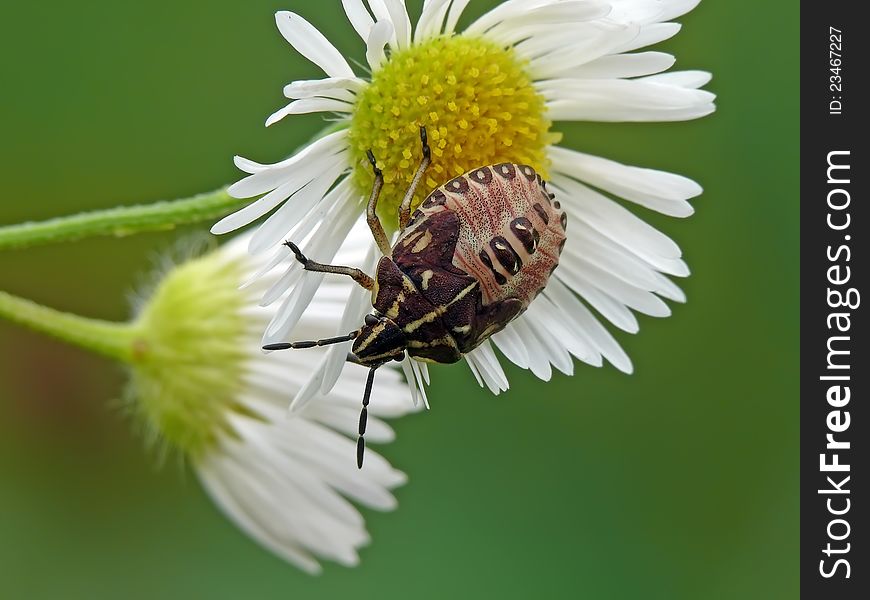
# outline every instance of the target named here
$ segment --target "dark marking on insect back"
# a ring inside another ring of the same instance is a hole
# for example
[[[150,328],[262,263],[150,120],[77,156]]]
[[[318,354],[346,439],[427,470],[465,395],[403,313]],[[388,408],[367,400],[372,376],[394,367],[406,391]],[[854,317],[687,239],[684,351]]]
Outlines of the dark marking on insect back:
[[[373,307],[377,309],[380,313],[386,314],[395,303],[403,289],[403,274],[395,263],[387,257],[382,257],[379,262],[376,273],[376,278],[378,282],[377,294],[373,301]]]
[[[508,163],[501,163],[493,167],[494,171],[495,169],[496,174],[507,180],[513,180],[516,176],[516,168],[514,164]]]
[[[440,205],[444,205],[447,199],[445,194],[440,190],[436,189],[426,198],[422,204],[422,208],[428,208]]]
[[[444,186],[448,191],[463,194],[469,191],[469,185],[467,180],[464,175],[455,178],[449,182]]]
[[[560,217],[560,221],[562,229],[566,231],[567,221],[567,213],[563,212]]]
[[[459,218],[456,213],[450,210],[443,210],[426,216],[426,220],[414,231],[403,236],[396,244],[393,254],[393,259],[400,269],[407,273],[413,272],[422,272],[428,269],[438,268],[463,275],[463,271],[452,265],[453,258],[459,234],[460,225]],[[412,252],[415,245],[424,236],[428,236],[429,240],[418,252]],[[409,244],[403,243],[409,239],[413,239],[415,243]]]
[[[473,181],[484,185],[488,185],[492,180],[493,175],[490,167],[486,166],[475,170],[468,174],[468,177]]]
[[[524,217],[519,217],[510,222],[510,228],[515,237],[521,242],[527,253],[531,254],[535,252],[538,245],[539,235],[532,225],[531,221]]]
[[[545,224],[549,224],[549,216],[546,211],[539,203],[534,203],[533,208],[538,215]]]
[[[507,283],[507,279],[500,273],[495,269],[493,264],[489,256],[485,250],[481,250],[479,254],[480,259],[492,272],[496,281],[499,285],[503,285]]]
[[[564,248],[566,242],[566,238],[563,238],[558,247],[558,251],[560,255],[561,254]]]
[[[539,178],[533,168],[528,165],[519,165],[518,167],[523,176],[530,182],[535,182]]]
[[[496,236],[490,242],[490,246],[496,258],[503,267],[507,271],[512,275],[516,275],[520,270],[522,266],[522,262],[519,256],[504,236]]]
[[[559,209],[561,209],[561,205],[559,201],[554,201],[553,204],[554,208]]]

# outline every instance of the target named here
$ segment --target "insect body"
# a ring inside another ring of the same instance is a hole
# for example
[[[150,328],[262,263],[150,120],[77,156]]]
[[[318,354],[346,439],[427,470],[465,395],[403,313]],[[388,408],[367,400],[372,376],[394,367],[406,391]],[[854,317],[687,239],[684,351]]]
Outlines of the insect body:
[[[349,360],[370,367],[360,420],[357,460],[362,467],[367,411],[375,369],[392,360],[402,360],[406,353],[416,359],[439,363],[454,363],[517,317],[544,288],[565,243],[566,216],[532,167],[507,163],[481,167],[451,180],[432,192],[411,216],[410,205],[413,194],[430,160],[425,128],[420,128],[424,156],[399,210],[400,237],[391,249],[375,211],[383,179],[372,154],[368,153],[375,172],[375,181],[367,210],[367,220],[382,253],[374,279],[354,268],[316,263],[306,257],[293,242],[286,242],[306,270],[348,275],[372,293],[373,313],[366,316],[364,326],[346,335],[317,341],[273,344],[264,347],[270,350],[311,347],[354,340]]]

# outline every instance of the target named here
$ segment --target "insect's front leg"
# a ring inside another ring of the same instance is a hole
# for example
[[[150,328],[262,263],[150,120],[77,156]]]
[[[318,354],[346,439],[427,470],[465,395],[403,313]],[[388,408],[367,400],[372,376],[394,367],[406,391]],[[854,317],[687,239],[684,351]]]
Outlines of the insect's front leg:
[[[309,271],[316,272],[339,274],[349,276],[367,290],[372,290],[374,286],[374,279],[359,269],[345,266],[333,265],[329,265],[316,262],[306,257],[301,251],[295,243],[288,241],[283,243],[293,251],[297,260],[302,264],[304,269]]]
[[[420,126],[420,134],[423,156],[409,188],[406,193],[400,206],[399,213],[399,222],[400,232],[405,229],[410,218],[411,210],[411,203],[415,192],[423,176],[431,161],[431,152],[428,143],[427,134],[425,126]]]
[[[368,225],[379,248],[384,256],[391,256],[392,251],[388,239],[376,213],[376,209],[379,195],[383,186],[383,175],[381,170],[377,167],[376,160],[371,150],[367,150],[367,155],[368,159],[372,166],[374,173],[374,179],[373,188],[368,203],[366,212]]]

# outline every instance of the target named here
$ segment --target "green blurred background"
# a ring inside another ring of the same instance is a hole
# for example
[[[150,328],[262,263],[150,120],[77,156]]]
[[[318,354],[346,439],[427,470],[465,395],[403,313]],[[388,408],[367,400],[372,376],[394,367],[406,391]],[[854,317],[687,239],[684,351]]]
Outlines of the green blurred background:
[[[518,368],[508,370],[513,389],[497,398],[478,388],[466,368],[438,368],[431,392],[432,411],[398,421],[399,439],[384,452],[411,476],[394,514],[366,513],[374,541],[355,570],[329,565],[318,579],[309,577],[263,551],[218,514],[190,473],[173,464],[158,469],[110,402],[121,391],[125,375],[112,363],[0,322],[0,598],[372,597],[795,598],[798,592],[798,157],[798,3],[707,0],[681,20],[685,29],[660,47],[678,55],[677,68],[710,69],[720,110],[702,121],[673,124],[580,124],[564,127],[569,145],[620,161],[684,173],[705,185],[694,217],[684,221],[644,214],[681,244],[694,275],[683,283],[690,301],[665,320],[642,318],[640,335],[616,334],[637,365],[634,376],[578,364],[573,379],[558,375],[546,385]],[[238,177],[230,159],[235,152],[260,160],[279,159],[323,125],[316,117],[293,118],[292,124],[265,130],[263,119],[282,104],[281,85],[320,74],[279,38],[271,14],[283,8],[299,10],[351,56],[363,62],[363,48],[335,1],[19,3],[6,3],[0,47],[3,89],[0,224],[207,191]],[[121,319],[128,315],[127,297],[175,235],[157,234],[0,253],[0,288],[82,315]],[[470,17],[494,2],[471,2]]]

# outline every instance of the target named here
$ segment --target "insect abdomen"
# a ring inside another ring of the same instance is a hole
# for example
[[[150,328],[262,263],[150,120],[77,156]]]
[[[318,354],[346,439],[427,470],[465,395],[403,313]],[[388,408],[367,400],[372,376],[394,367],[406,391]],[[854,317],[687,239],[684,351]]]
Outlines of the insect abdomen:
[[[452,211],[458,216],[459,231],[451,265],[479,280],[484,305],[510,298],[520,299],[524,308],[545,287],[551,273],[556,268],[565,238],[566,217],[558,202],[551,199],[541,179],[530,166],[504,163],[477,169],[454,179],[432,192],[421,206],[413,221],[421,224],[439,212]]]

